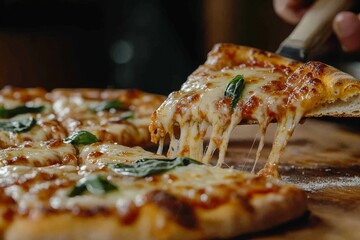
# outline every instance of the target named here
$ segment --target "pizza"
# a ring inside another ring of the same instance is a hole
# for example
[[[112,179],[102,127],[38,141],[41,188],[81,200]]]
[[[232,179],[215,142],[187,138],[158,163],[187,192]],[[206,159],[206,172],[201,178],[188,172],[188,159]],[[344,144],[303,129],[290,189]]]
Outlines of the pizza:
[[[6,87],[0,90],[0,238],[6,239],[224,239],[268,229],[302,216],[307,210],[305,191],[280,181],[277,170],[280,155],[297,124],[305,117],[329,115],[346,116],[359,116],[360,83],[350,76],[320,62],[301,63],[267,52],[252,48],[227,44],[219,44],[210,52],[208,60],[193,73],[179,90],[165,97],[136,90],[102,89],[55,89],[48,92],[40,88],[20,88]],[[273,146],[265,166],[260,173],[240,171],[231,167],[221,168],[232,129],[239,124],[258,123],[262,135],[256,155],[259,160],[268,124],[276,121],[278,125]],[[159,144],[157,154],[143,149],[151,141]],[[216,167],[211,164],[215,150],[219,152]],[[208,146],[204,145],[209,127],[211,128]],[[168,145],[167,154],[162,154]]]
[[[64,128],[58,121],[52,109],[52,104],[47,97],[47,92],[41,88],[16,88],[7,86],[0,90],[0,148],[4,148],[21,144],[27,141],[57,140],[61,140],[66,137],[67,134]]]
[[[272,121],[278,124],[271,151],[266,163],[260,174],[278,177],[278,164],[281,153],[284,149],[296,126],[304,117],[329,115],[336,116],[360,116],[360,82],[351,76],[321,62],[308,62],[304,64],[272,53],[253,48],[228,44],[217,44],[209,54],[207,61],[191,74],[180,90],[171,93],[161,106],[154,112],[150,128],[152,141],[159,144],[158,154],[164,151],[164,143],[166,138],[170,138],[170,143],[167,153],[167,157],[182,156],[188,156],[209,164],[215,151],[219,152],[217,163],[218,167],[223,164],[227,147],[232,130],[239,124],[255,122],[259,124],[261,136],[256,156],[255,164],[260,157],[264,142],[267,127]],[[209,142],[205,148],[204,142],[208,129],[211,129]]]
[[[40,88],[16,88],[6,86],[0,92],[0,148],[19,145],[23,142],[28,141],[62,140],[67,136],[72,134],[80,130],[85,130],[91,132],[101,141],[112,141],[130,146],[139,145],[145,145],[150,143],[148,127],[149,123],[149,117],[154,110],[159,106],[165,97],[159,95],[146,93],[138,90],[90,89],[55,89],[49,93]],[[6,128],[13,128],[13,131],[6,131]],[[19,125],[19,129],[15,129],[13,125]]]
[[[90,89],[56,89],[51,92],[50,98],[53,100],[53,109],[58,119],[70,135],[80,130],[85,130],[91,132],[101,141],[112,141],[129,146],[145,145],[150,143],[148,127],[150,122],[149,117],[152,113],[164,100],[164,96],[146,93],[138,90]]]
[[[243,234],[264,230],[302,216],[306,210],[306,196],[303,190],[282,182],[278,179],[261,176],[231,168],[224,169],[184,156],[170,157],[144,150],[141,146],[146,146],[150,141],[150,133],[148,129],[152,113],[163,103],[164,97],[135,90],[93,89],[58,89],[48,92],[40,88],[24,88],[4,87],[0,93],[0,239],[187,239],[200,239],[229,238]]]
[[[0,231],[5,239],[46,239],[202,239],[227,238],[246,233],[264,230],[301,216],[306,209],[305,193],[297,188],[283,183],[276,179],[272,179],[233,169],[225,169],[203,164],[190,158],[182,157],[172,159],[146,151],[138,146],[132,148],[109,142],[99,142],[76,147],[80,153],[75,155],[73,149],[65,144],[53,147],[56,142],[50,142],[10,149],[16,158],[26,154],[24,162],[13,162],[10,156],[6,157],[6,152],[0,153],[3,165],[0,169],[0,214]],[[53,150],[52,154],[44,152],[44,147]],[[79,162],[66,160],[75,156]]]

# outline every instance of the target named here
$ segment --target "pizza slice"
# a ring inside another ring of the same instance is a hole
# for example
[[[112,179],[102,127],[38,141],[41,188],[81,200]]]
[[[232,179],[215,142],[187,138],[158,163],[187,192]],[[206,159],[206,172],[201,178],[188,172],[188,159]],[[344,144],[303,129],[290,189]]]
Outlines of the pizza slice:
[[[306,198],[303,191],[274,179],[232,169],[224,169],[206,165],[189,158],[166,159],[145,151],[139,148],[132,148],[106,143],[94,143],[79,150],[85,164],[79,169],[73,166],[22,167],[10,166],[0,167],[0,211],[2,215],[0,222],[0,229],[5,239],[44,239],[54,239],[58,238],[73,239],[201,239],[228,238],[242,234],[267,229],[300,216],[306,211]],[[135,155],[142,158],[136,160]]]
[[[264,144],[264,138],[268,125],[275,120],[278,125],[274,140],[272,149],[262,173],[266,175],[277,176],[278,162],[281,154],[294,130],[296,124],[305,116],[321,116],[336,113],[337,116],[359,116],[360,110],[359,106],[360,82],[351,76],[323,63],[317,62],[309,62],[304,64],[271,53],[248,47],[225,44],[219,44],[209,53],[207,61],[194,72],[182,86],[181,90],[171,93],[165,101],[153,114],[150,129],[152,141],[159,144],[158,154],[162,153],[165,138],[169,135],[170,145],[167,153],[168,157],[181,156],[188,156],[208,163],[215,151],[219,151],[217,165],[221,166],[224,161],[225,155],[231,132],[239,124],[251,122],[259,122],[261,137],[257,154],[258,160]],[[208,146],[204,148],[204,139],[209,128],[211,129],[210,140]],[[344,102],[355,102],[347,108],[343,108]]]
[[[22,114],[15,117],[8,119],[0,119],[0,148],[7,148],[7,147],[20,145],[24,142],[29,141],[37,142],[41,141],[54,140],[52,139],[61,140],[67,136],[65,130],[56,119],[54,114],[48,114],[50,115],[37,114],[36,116],[32,116],[32,114]]]
[[[78,165],[77,158],[77,149],[71,144],[58,140],[49,140],[51,141],[39,142],[24,142],[18,146],[14,146],[4,149],[0,150],[0,166],[16,165],[17,166],[24,166],[41,167],[53,165],[71,165],[76,166]]]
[[[111,141],[130,146],[145,145],[149,143],[150,135],[148,129],[151,114],[164,100],[163,96],[147,93],[137,90],[117,90],[85,89],[56,89],[52,91],[51,96],[53,103],[53,108],[59,120],[66,129],[69,135],[80,130],[85,130],[95,134],[100,141]]]
[[[47,91],[42,88],[22,88],[6,86],[0,90],[0,118],[11,118],[18,115],[23,114],[31,113],[32,114],[48,114],[52,112],[51,103],[47,97]]]
[[[52,111],[52,106],[45,89],[39,88],[18,88],[7,86],[0,90],[0,149],[19,145],[26,141],[44,141],[56,139],[57,140],[61,140],[66,137],[65,129],[60,125]]]

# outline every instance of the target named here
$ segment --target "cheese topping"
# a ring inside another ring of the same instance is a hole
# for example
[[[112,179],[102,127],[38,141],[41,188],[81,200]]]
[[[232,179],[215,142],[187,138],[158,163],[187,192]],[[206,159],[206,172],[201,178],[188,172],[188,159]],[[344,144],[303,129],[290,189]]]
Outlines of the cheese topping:
[[[0,90],[0,106],[7,108],[5,109],[10,109],[22,106],[33,107],[38,107],[43,106],[44,108],[41,114],[48,114],[52,112],[51,102],[46,98],[46,90],[41,88],[19,88],[6,86]]]
[[[158,154],[162,154],[165,137],[169,135],[170,145],[167,155],[171,157],[178,156],[187,156],[208,163],[216,149],[219,150],[217,166],[221,166],[224,161],[225,154],[231,133],[234,127],[241,123],[254,121],[259,123],[262,135],[256,156],[257,160],[264,144],[264,138],[268,124],[275,120],[278,124],[273,146],[263,173],[277,176],[277,167],[280,156],[294,130],[295,126],[307,112],[319,104],[331,101],[340,97],[336,92],[349,93],[349,88],[342,86],[337,86],[334,80],[340,77],[333,74],[336,70],[324,64],[316,62],[310,62],[302,66],[300,63],[296,63],[276,55],[249,48],[230,45],[218,45],[209,55],[207,62],[192,74],[183,85],[180,91],[171,93],[167,99],[152,116],[152,122],[149,128],[152,136],[152,141],[159,144]],[[232,99],[225,97],[224,93],[227,85],[236,75],[242,75],[245,81],[245,88],[239,101],[232,112],[231,104]],[[360,85],[350,76],[344,73],[340,78],[353,81],[350,83],[358,87],[352,87],[352,92],[358,92]],[[204,151],[204,138],[209,127],[211,127],[210,142]],[[181,135],[176,136],[178,127]]]
[[[181,91],[173,93],[156,112],[153,117],[152,127],[153,125],[158,133],[153,132],[153,140],[162,143],[166,133],[170,135],[171,142],[168,156],[173,157],[178,155],[183,156],[188,156],[196,159],[200,159],[204,162],[208,163],[216,149],[219,149],[219,155],[218,164],[219,166],[223,163],[231,131],[243,120],[253,120],[259,122],[262,129],[262,134],[265,135],[267,125],[275,118],[281,119],[288,97],[287,91],[283,81],[287,76],[283,71],[276,71],[272,68],[245,66],[238,66],[240,67],[227,68],[204,77],[196,86],[191,80],[184,84]],[[224,92],[229,81],[239,74],[243,75],[246,84],[240,100],[232,113],[229,99],[224,98]],[[212,126],[210,141],[205,152],[203,150],[203,142],[208,127]],[[288,134],[279,132],[282,138],[277,144],[279,149],[284,145],[288,138]],[[175,127],[179,126],[181,131],[179,139],[175,139]],[[272,152],[272,162],[277,162],[278,157],[277,153]],[[288,128],[292,129],[292,124],[288,123]],[[298,106],[300,113],[304,111]],[[279,129],[283,129],[282,125]]]
[[[232,198],[248,198],[251,205],[253,197],[269,193],[277,193],[283,185],[281,183],[247,173],[231,169],[224,169],[203,165],[196,165],[192,164],[185,167],[179,167],[166,173],[144,178],[123,177],[105,168],[92,168],[96,173],[106,176],[107,180],[116,186],[118,190],[112,191],[102,195],[86,193],[73,197],[69,197],[69,192],[82,177],[92,172],[78,171],[74,166],[53,166],[38,168],[34,168],[22,166],[8,166],[0,168],[0,184],[4,189],[4,194],[12,198],[17,203],[19,214],[32,214],[50,210],[70,211],[74,214],[81,214],[81,211],[94,212],[109,209],[113,212],[123,216],[132,211],[131,204],[137,209],[149,202],[155,202],[159,200],[149,197],[154,193],[161,192],[175,196],[180,199],[185,199],[193,206],[198,206],[202,208],[214,208],[218,205],[228,201]]]
[[[66,144],[61,141],[54,140],[47,142],[39,142],[35,143],[29,142],[23,144],[17,147],[11,147],[6,149],[0,150],[0,166],[12,165],[16,165],[29,166],[39,167],[57,164],[60,164],[64,165],[68,164],[73,165],[77,165],[76,150],[71,144]]]
[[[40,141],[44,141],[56,139],[57,140],[61,140],[66,137],[66,133],[63,128],[55,118],[54,114],[50,114],[46,116],[39,115],[34,119],[36,119],[36,123],[32,128],[27,131],[18,133],[9,132],[0,130],[0,148],[6,148],[10,146],[14,146],[22,144],[23,142],[30,141],[36,142]],[[10,119],[14,121],[24,118],[32,114],[23,114]]]
[[[130,146],[143,145],[149,143],[150,135],[148,130],[150,115],[160,104],[165,99],[161,96],[150,94],[135,90],[107,90],[93,89],[73,90],[69,91],[60,89],[53,92],[51,97],[54,99],[53,108],[58,118],[65,127],[69,134],[81,130],[86,130],[97,136],[100,141],[111,141]],[[108,105],[116,107],[108,109],[109,107],[105,109],[101,108]],[[114,105],[111,102],[118,103]]]
[[[165,158],[165,156],[152,153],[144,150],[140,147],[134,147],[132,148],[121,145],[110,143],[96,143],[86,146],[81,150],[79,154],[80,160],[83,164],[96,164],[119,163],[131,163],[139,159],[144,158]]]

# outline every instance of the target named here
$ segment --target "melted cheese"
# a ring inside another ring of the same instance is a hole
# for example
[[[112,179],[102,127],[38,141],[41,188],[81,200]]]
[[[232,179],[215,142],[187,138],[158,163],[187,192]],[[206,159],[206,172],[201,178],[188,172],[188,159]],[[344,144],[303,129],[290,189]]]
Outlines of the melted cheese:
[[[150,127],[153,142],[159,143],[158,155],[162,153],[166,135],[170,136],[170,146],[167,155],[171,157],[178,156],[188,156],[208,163],[216,149],[219,150],[217,166],[221,166],[224,161],[227,147],[231,133],[235,126],[245,121],[254,121],[259,123],[261,130],[261,137],[256,158],[257,162],[264,144],[264,138],[268,124],[273,121],[279,122],[271,151],[266,165],[262,173],[277,176],[277,167],[280,156],[294,130],[296,125],[306,113],[319,104],[356,93],[360,87],[360,83],[356,82],[352,77],[344,73],[340,75],[342,80],[347,80],[351,84],[339,84],[339,74],[333,74],[338,71],[324,64],[316,62],[310,62],[302,66],[298,64],[293,64],[287,59],[257,50],[245,49],[231,45],[221,45],[211,53],[205,65],[199,67],[182,86],[181,90],[170,94],[168,98],[153,115]],[[246,83],[241,98],[232,112],[230,105],[232,100],[223,96],[229,82],[237,75],[243,75]],[[209,127],[211,127],[210,141],[204,152],[204,138]],[[175,137],[177,128],[180,128],[180,137]],[[342,92],[342,97],[337,93]]]
[[[44,106],[46,108],[40,114],[48,114],[52,112],[51,102],[46,98],[46,93],[45,89],[39,88],[17,88],[6,86],[0,90],[0,106],[7,108],[13,108],[21,106],[34,107]],[[32,114],[35,115],[37,114]]]
[[[84,99],[83,97],[79,96],[74,96],[72,97],[61,97],[57,99],[54,101],[53,106],[54,112],[57,114],[58,118],[62,120],[68,117],[73,116],[78,116],[83,118],[86,117],[90,117],[96,115],[91,109],[95,107],[100,103],[101,103],[101,100],[94,100]]]
[[[32,142],[25,143],[17,147],[11,147],[6,149],[0,150],[0,166],[13,165],[30,166],[39,167],[57,164],[61,164],[64,165],[68,164],[73,165],[77,165],[76,150],[71,144],[66,144],[61,141],[49,141],[51,142],[46,142],[30,143]]]
[[[9,132],[0,130],[0,148],[6,148],[10,146],[14,146],[22,144],[23,142],[30,141],[37,142],[41,141],[54,140],[52,139],[59,140],[63,140],[66,136],[66,132],[60,124],[55,118],[53,114],[47,115],[38,115],[36,118],[36,124],[29,130],[24,132],[16,133]],[[13,120],[17,120],[26,117],[30,116],[30,114],[23,114],[10,119]]]
[[[45,203],[54,192],[60,192],[64,188],[68,189],[74,185],[81,177],[77,172],[77,168],[74,166],[55,166],[40,168],[35,168],[24,166],[6,166],[0,168],[1,177],[0,178],[0,183],[4,189],[4,193],[15,201],[18,207],[17,210],[19,214],[23,214],[30,213],[30,211],[43,210],[47,208],[49,204]]]
[[[264,91],[274,83],[282,79],[286,78],[286,74],[282,72],[273,72],[273,68],[265,68],[241,66],[229,69],[224,69],[209,76],[204,78],[201,82],[194,86],[192,81],[185,83],[181,91],[173,93],[169,98],[156,112],[156,120],[153,119],[153,124],[157,125],[157,131],[169,133],[171,141],[168,156],[173,157],[178,155],[185,156],[189,156],[196,159],[200,159],[204,162],[208,163],[216,149],[219,149],[219,156],[218,163],[219,167],[223,163],[231,132],[244,118],[247,120],[254,120],[260,123],[263,130],[262,135],[266,133],[266,128],[273,119],[268,113],[271,112],[276,116],[281,114],[280,110],[277,106],[285,104],[288,97],[279,92],[270,94]],[[229,103],[224,101],[224,95],[225,89],[230,80],[239,74],[243,75],[246,82],[246,86],[240,101],[232,113]],[[210,141],[205,152],[203,152],[203,142],[208,126],[212,126]],[[282,146],[287,140],[287,134],[278,132],[282,139],[277,144]],[[180,126],[181,131],[179,139],[175,139],[174,134],[176,125]],[[273,152],[271,156],[273,162],[277,162],[278,154]],[[196,97],[196,101],[190,100]],[[282,129],[281,125],[278,129]]]
[[[256,177],[253,175],[231,169],[223,169],[202,165],[189,165],[186,167],[179,167],[166,173],[145,178],[140,178],[122,177],[113,174],[109,174],[108,180],[117,186],[119,191],[110,192],[103,196],[88,195],[80,196],[69,199],[63,192],[59,192],[56,197],[57,207],[71,209],[77,206],[83,206],[89,208],[93,208],[97,206],[115,206],[121,212],[121,208],[128,205],[129,202],[134,202],[139,207],[146,203],[145,195],[156,190],[166,191],[177,196],[182,196],[191,201],[197,201],[201,202],[201,196],[205,204],[213,198],[226,198],[232,194],[236,194],[236,184],[245,184],[245,180],[250,181]],[[262,188],[272,188],[274,185],[270,181],[267,186],[263,184]],[[230,187],[225,190],[224,186]],[[55,197],[50,200],[54,201]]]
[[[160,100],[162,97],[150,94],[145,94],[139,91],[137,95],[131,96],[131,90],[127,91],[118,91],[117,94],[113,93],[114,96],[102,96],[110,98],[103,99],[101,96],[93,96],[97,98],[87,98],[85,92],[68,96],[64,93],[55,100],[53,105],[54,111],[68,132],[70,134],[76,131],[83,130],[89,131],[95,135],[102,141],[112,141],[129,146],[146,145],[149,141],[150,135],[148,129],[149,121],[151,113],[160,105]],[[108,99],[119,99],[124,105],[125,109],[95,112],[92,109]],[[123,120],[120,119],[129,111],[134,115],[134,118]],[[122,99],[122,95],[128,92],[130,95],[128,99]],[[142,99],[144,100],[143,105],[139,104]],[[99,90],[97,94],[102,93]]]
[[[79,154],[80,160],[83,164],[96,164],[119,163],[130,163],[142,158],[165,158],[165,156],[152,153],[144,150],[140,147],[134,147],[132,148],[112,143],[97,143],[88,145],[81,149]]]
[[[75,129],[78,130],[85,130],[90,132],[94,134],[99,139],[102,141],[111,141],[115,142],[129,146],[133,146],[140,145],[144,143],[148,142],[149,136],[148,131],[142,131],[142,130],[147,130],[147,126],[137,126],[133,125],[131,121],[127,121],[122,123],[113,123],[109,122],[102,124],[91,124],[90,126],[82,125]]]

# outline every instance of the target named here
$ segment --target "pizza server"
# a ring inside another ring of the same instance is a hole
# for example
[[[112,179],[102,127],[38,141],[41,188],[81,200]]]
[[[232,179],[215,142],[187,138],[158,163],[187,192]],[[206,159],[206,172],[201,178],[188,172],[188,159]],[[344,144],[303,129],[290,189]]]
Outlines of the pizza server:
[[[279,48],[276,53],[283,56],[301,61],[304,61],[317,53],[324,51],[325,41],[329,38],[332,33],[332,22],[337,13],[344,10],[348,10],[353,5],[354,1],[352,0],[316,0],[303,17],[291,34],[281,43]]]

